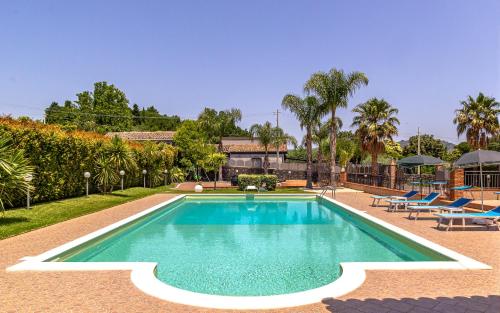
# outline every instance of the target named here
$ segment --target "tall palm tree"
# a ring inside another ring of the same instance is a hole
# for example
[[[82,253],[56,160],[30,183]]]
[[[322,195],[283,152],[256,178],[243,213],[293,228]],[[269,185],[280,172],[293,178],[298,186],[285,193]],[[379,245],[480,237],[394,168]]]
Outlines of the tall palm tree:
[[[291,111],[296,117],[300,124],[301,129],[306,129],[306,134],[305,138],[307,158],[307,181],[306,188],[312,188],[312,153],[313,133],[313,129],[319,125],[322,114],[322,109],[321,104],[318,98],[314,96],[307,96],[304,98],[292,94],[288,94],[283,97],[282,104],[283,108]]]
[[[255,124],[251,126],[249,131],[252,137],[253,138],[257,138],[260,142],[260,143],[264,148],[265,152],[264,163],[264,171],[266,175],[268,173],[269,163],[269,156],[268,158],[269,147],[272,143],[273,139],[273,127],[271,123],[267,121],[263,124]]]
[[[399,125],[399,121],[396,116],[399,110],[391,106],[388,102],[383,99],[372,98],[366,102],[358,105],[352,111],[357,114],[353,119],[352,127],[358,127],[354,134],[359,138],[361,149],[371,154],[371,172],[373,178],[378,174],[378,154],[385,150],[385,140],[392,140],[392,136],[398,135],[397,125]]]
[[[34,167],[30,166],[28,161],[24,156],[24,151],[20,149],[15,149],[8,138],[0,136],[0,208],[4,214],[6,204],[13,205],[14,200],[21,196],[26,194],[28,190],[32,189],[31,184],[25,179],[29,175],[33,175]]]
[[[326,122],[320,122],[317,126],[313,128],[313,134],[312,139],[313,143],[318,146],[317,157],[317,162],[320,166],[323,162],[323,156],[329,152],[328,144],[331,126],[331,121],[329,120]],[[343,121],[338,117],[336,117],[336,134],[343,126]],[[323,149],[326,147],[327,149]]]
[[[368,84],[368,78],[364,73],[356,71],[350,73],[346,73],[342,70],[332,68],[328,73],[324,72],[318,72],[313,74],[305,84],[304,89],[307,93],[314,93],[319,97],[322,103],[324,113],[331,113],[331,120],[336,120],[336,112],[337,108],[345,108],[348,104],[348,98],[353,95],[359,88]],[[336,128],[333,122],[330,129],[330,178],[332,185],[335,180],[336,156]]]
[[[456,110],[456,115],[453,121],[457,126],[457,134],[459,136],[465,133],[467,141],[474,149],[483,148],[487,146],[489,140],[488,136],[495,136],[499,134],[500,130],[499,126],[498,115],[500,112],[500,103],[496,101],[494,97],[488,97],[481,93],[480,92],[476,99],[469,95],[467,100],[461,102],[462,108]]]
[[[296,148],[297,144],[297,140],[293,136],[286,133],[285,133],[283,129],[279,127],[275,127],[273,128],[272,137],[272,143],[276,149],[276,155],[277,169],[280,169],[279,156],[280,148],[284,145],[293,144]]]

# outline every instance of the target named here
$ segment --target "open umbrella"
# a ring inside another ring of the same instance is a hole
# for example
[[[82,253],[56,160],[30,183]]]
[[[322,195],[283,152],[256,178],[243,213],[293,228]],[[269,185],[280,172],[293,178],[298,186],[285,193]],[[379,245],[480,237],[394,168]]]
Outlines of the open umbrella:
[[[482,165],[489,165],[500,164],[500,152],[488,150],[482,150],[480,149],[475,151],[464,154],[454,164],[455,167],[474,167],[479,165],[480,171],[480,178],[481,200],[481,210],[484,211],[483,204],[483,188]]]
[[[440,165],[445,163],[446,162],[436,157],[425,155],[413,155],[415,156],[410,156],[397,161],[398,165],[405,167],[415,167],[425,165]],[[420,194],[422,194],[422,177],[420,172]]]

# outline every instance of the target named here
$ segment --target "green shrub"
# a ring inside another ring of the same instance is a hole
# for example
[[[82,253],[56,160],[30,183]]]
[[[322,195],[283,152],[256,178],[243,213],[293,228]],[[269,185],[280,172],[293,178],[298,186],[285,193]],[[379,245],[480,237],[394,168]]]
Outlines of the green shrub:
[[[239,190],[245,190],[247,186],[255,186],[259,188],[263,186],[270,191],[275,190],[278,180],[277,175],[257,175],[239,174],[238,177],[238,184]]]
[[[10,140],[14,149],[23,150],[28,163],[34,168],[32,185],[34,190],[31,195],[34,202],[50,201],[79,196],[85,194],[85,185],[84,172],[90,172],[92,177],[90,181],[90,192],[109,191],[114,184],[118,185],[120,180],[117,176],[120,170],[125,170],[124,187],[143,186],[142,168],[148,171],[147,177],[148,185],[157,186],[164,181],[164,170],[172,168],[175,157],[175,149],[167,145],[154,145],[150,146],[132,142],[121,142],[93,132],[75,131],[65,131],[60,127],[27,120],[17,120],[7,117],[0,117],[0,137]],[[12,206],[19,206],[24,204],[27,196],[20,194],[10,201]],[[102,162],[113,162],[106,165]]]
[[[276,189],[276,186],[278,182],[278,177],[275,175],[262,175],[262,181],[261,179],[262,185],[265,185],[267,190],[272,191]]]

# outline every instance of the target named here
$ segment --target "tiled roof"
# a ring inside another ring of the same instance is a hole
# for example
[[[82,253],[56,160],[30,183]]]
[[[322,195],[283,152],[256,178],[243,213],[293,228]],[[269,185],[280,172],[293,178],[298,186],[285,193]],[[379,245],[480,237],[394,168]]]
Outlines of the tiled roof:
[[[117,136],[123,139],[135,141],[172,141],[175,133],[175,131],[154,131],[150,132],[134,131],[129,132],[110,132],[105,135],[111,137]]]
[[[227,153],[246,153],[265,152],[264,146],[259,144],[229,144],[223,146],[223,151]],[[276,153],[276,149],[273,145],[268,147],[268,152],[271,153],[273,152]],[[283,144],[280,148],[280,152],[287,152],[287,146]]]

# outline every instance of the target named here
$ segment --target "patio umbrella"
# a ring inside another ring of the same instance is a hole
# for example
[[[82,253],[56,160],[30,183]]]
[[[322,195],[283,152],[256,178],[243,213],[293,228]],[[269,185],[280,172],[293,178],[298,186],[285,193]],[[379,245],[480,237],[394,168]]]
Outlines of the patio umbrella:
[[[480,173],[480,178],[481,200],[481,210],[484,211],[483,204],[484,200],[483,199],[483,187],[482,168],[483,164],[488,165],[500,164],[500,152],[488,150],[482,150],[480,149],[475,151],[464,154],[454,164],[455,167],[474,167],[479,165]]]
[[[410,156],[397,161],[398,165],[405,167],[415,167],[425,165],[440,165],[445,163],[446,162],[436,157],[425,155],[413,155],[415,156]],[[422,194],[422,180],[421,171],[420,174],[420,194]]]

